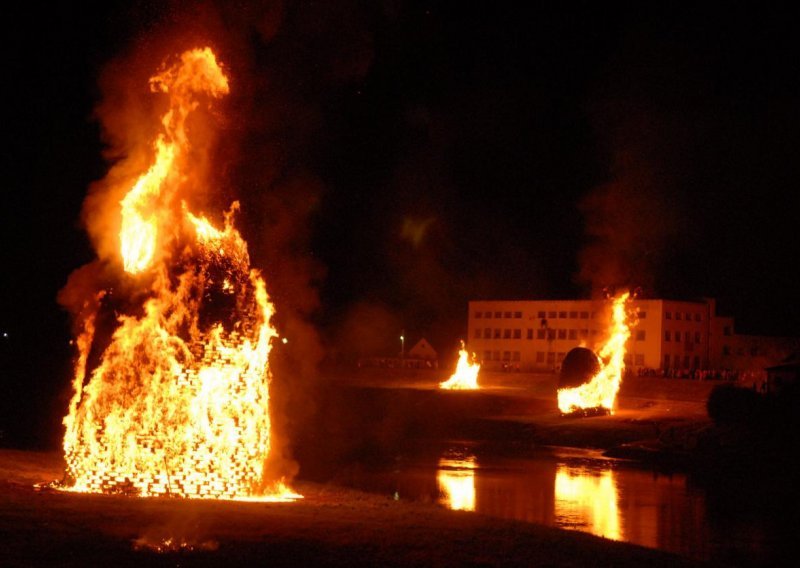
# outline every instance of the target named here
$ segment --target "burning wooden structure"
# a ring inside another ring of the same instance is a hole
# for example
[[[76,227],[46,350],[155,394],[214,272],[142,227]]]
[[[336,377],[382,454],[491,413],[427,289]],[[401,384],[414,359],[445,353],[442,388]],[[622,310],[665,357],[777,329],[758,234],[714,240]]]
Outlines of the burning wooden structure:
[[[156,123],[156,136],[140,154],[149,156],[151,162],[132,174],[129,162],[113,167],[107,179],[110,217],[96,222],[103,228],[102,243],[117,243],[111,251],[98,245],[104,273],[112,275],[96,286],[77,318],[77,359],[63,445],[67,465],[66,488],[74,491],[230,499],[284,499],[297,497],[278,480],[265,479],[265,463],[270,453],[269,356],[276,333],[270,321],[274,311],[261,274],[251,266],[247,246],[232,220],[239,206],[235,202],[224,216],[223,226],[191,210],[199,208],[197,194],[205,193],[203,169],[197,162],[202,153],[195,146],[197,137],[207,136],[208,127],[197,115],[229,92],[228,77],[210,47],[186,50],[149,79],[153,96],[162,98],[166,108]]]

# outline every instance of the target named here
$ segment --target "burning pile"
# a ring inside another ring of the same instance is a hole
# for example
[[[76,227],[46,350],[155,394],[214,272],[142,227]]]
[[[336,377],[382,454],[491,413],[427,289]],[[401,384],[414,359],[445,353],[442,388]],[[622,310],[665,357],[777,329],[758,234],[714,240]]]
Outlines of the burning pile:
[[[614,298],[612,302],[612,320],[607,341],[598,352],[596,360],[586,367],[598,369],[588,382],[572,388],[559,388],[558,393],[558,407],[563,414],[582,413],[612,412],[621,383],[624,367],[625,345],[630,336],[629,316],[626,309],[630,298],[630,293],[626,292]]]
[[[168,108],[161,118],[159,132],[152,144],[152,163],[135,179],[131,179],[118,211],[118,250],[111,283],[95,291],[93,299],[82,308],[77,339],[78,355],[63,445],[66,459],[68,488],[74,491],[236,499],[298,497],[264,477],[264,465],[270,450],[269,381],[270,342],[277,334],[269,322],[274,312],[261,275],[251,267],[246,244],[232,223],[238,202],[226,213],[222,229],[188,209],[199,176],[195,171],[191,115],[201,106],[229,93],[228,79],[210,48],[188,50],[150,79],[151,90],[168,98]]]
[[[474,390],[479,388],[477,378],[480,368],[480,364],[476,363],[474,353],[471,358],[465,348],[464,342],[462,340],[456,370],[450,378],[439,385],[441,389],[464,390]]]

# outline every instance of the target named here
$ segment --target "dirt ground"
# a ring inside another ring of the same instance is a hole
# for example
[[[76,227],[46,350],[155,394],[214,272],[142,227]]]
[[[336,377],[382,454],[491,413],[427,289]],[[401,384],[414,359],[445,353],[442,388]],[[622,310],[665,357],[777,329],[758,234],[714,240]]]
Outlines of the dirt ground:
[[[306,497],[294,503],[253,503],[181,500],[162,498],[144,499],[116,496],[74,494],[34,488],[33,483],[60,478],[64,466],[59,454],[0,450],[0,565],[7,567],[53,566],[479,566],[690,566],[696,564],[669,554],[575,532],[489,518],[477,514],[444,510],[438,506],[398,501],[323,484],[299,483],[294,487]],[[146,544],[162,544],[168,539],[185,544],[184,548],[161,553],[142,547]]]

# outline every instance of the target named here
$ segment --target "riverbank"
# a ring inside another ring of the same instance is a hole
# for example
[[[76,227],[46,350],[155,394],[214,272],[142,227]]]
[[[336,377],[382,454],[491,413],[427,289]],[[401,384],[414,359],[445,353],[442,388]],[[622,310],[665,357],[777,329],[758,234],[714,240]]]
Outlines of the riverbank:
[[[692,448],[698,435],[712,424],[706,412],[706,398],[717,382],[651,377],[630,377],[623,382],[616,410],[612,415],[581,418],[563,417],[557,409],[557,376],[553,374],[483,373],[479,378],[481,389],[474,391],[446,391],[438,388],[438,383],[447,378],[444,371],[414,371],[390,369],[364,369],[329,383],[317,398],[319,402],[314,424],[296,445],[300,462],[306,474],[324,479],[325,465],[338,469],[349,462],[367,463],[391,460],[408,453],[416,453],[435,440],[462,440],[487,446],[505,446],[519,452],[542,446],[576,447],[605,451],[611,456],[667,465],[682,466],[681,457]],[[320,445],[317,441],[329,432],[333,434]]]
[[[115,496],[71,494],[50,490],[35,490],[33,483],[57,479],[63,474],[63,462],[58,454],[0,450],[0,545],[3,566],[219,566],[299,566],[534,566],[699,566],[675,555],[579,533],[445,509],[436,506],[395,500],[326,484],[299,482],[294,487],[306,497],[293,503],[252,503],[163,499],[140,499]],[[156,552],[147,546],[162,545],[169,540],[185,545],[173,551]]]

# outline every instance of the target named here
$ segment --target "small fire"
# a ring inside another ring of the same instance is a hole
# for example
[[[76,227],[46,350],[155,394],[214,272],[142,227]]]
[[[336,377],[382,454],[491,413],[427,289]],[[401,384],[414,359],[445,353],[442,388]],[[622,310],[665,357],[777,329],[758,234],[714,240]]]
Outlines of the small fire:
[[[574,388],[564,388],[558,390],[558,406],[560,411],[565,414],[581,410],[602,408],[612,412],[621,383],[624,367],[625,345],[631,335],[627,307],[630,297],[630,292],[625,292],[614,298],[612,302],[612,321],[609,332],[609,337],[598,353],[601,361],[602,368],[589,382]]]
[[[246,244],[232,222],[239,203],[235,203],[225,215],[223,228],[189,210],[192,194],[197,191],[189,117],[200,105],[229,93],[228,79],[211,48],[188,50],[150,79],[151,91],[165,95],[170,105],[160,120],[160,132],[152,143],[153,163],[132,183],[119,204],[119,293],[109,288],[96,291],[94,307],[81,315],[77,358],[63,444],[67,466],[67,489],[79,492],[122,493],[139,496],[279,500],[300,498],[282,482],[263,478],[265,463],[270,451],[269,356],[276,333],[270,322],[274,312],[261,274],[251,267]],[[109,313],[115,316],[114,328],[108,331]],[[106,337],[100,337],[100,322],[104,317]],[[170,542],[164,546],[183,548],[182,543]]]
[[[438,384],[441,389],[464,390],[474,390],[479,388],[477,379],[480,368],[480,364],[475,361],[475,355],[470,356],[466,349],[463,341],[461,341],[461,348],[459,352],[459,358],[455,372],[448,380]]]

